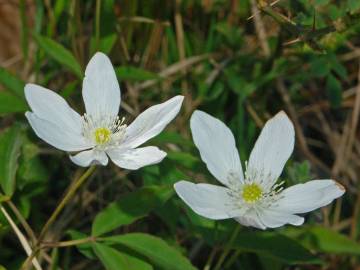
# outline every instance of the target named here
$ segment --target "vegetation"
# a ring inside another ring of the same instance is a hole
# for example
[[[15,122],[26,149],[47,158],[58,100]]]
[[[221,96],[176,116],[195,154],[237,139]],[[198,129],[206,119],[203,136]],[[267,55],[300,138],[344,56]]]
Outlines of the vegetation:
[[[358,123],[360,108],[360,46],[360,1],[356,0],[278,0],[273,2],[261,0],[188,0],[164,1],[142,0],[121,1],[111,0],[82,1],[60,0],[8,1],[1,5],[10,5],[19,16],[12,19],[21,26],[13,35],[22,51],[11,60],[0,64],[0,168],[1,206],[9,216],[0,215],[0,269],[29,269],[33,267],[13,227],[19,228],[32,248],[43,269],[76,269],[177,270],[262,269],[266,270],[289,269],[355,269],[359,265],[360,199],[358,184],[360,173],[360,142]],[[224,121],[234,133],[242,162],[246,161],[264,122],[283,109],[294,123],[296,134],[295,151],[282,176],[287,186],[313,179],[334,178],[348,190],[343,197],[329,206],[306,215],[306,223],[301,227],[288,226],[266,231],[241,226],[236,238],[230,240],[238,224],[235,220],[215,221],[202,218],[189,209],[175,194],[172,184],[183,179],[195,182],[217,182],[208,171],[191,139],[189,119],[194,109],[200,109]],[[123,170],[113,164],[98,166],[63,209],[52,225],[41,234],[42,243],[38,246],[37,238],[70,185],[86,171],[73,164],[66,153],[56,149],[37,138],[23,114],[29,109],[24,96],[24,83],[32,82],[57,91],[80,113],[84,112],[81,91],[85,65],[98,50],[110,56],[121,85],[122,107],[120,113],[129,124],[144,109],[180,94],[185,96],[182,111],[162,134],[149,141],[169,153],[163,162],[134,171]]]

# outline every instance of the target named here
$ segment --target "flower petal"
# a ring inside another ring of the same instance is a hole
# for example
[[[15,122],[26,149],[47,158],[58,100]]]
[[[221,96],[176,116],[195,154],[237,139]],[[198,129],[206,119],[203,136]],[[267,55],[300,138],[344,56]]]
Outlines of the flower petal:
[[[91,165],[99,164],[105,166],[108,164],[108,158],[105,152],[96,150],[94,149],[90,149],[92,150],[83,151],[73,156],[69,156],[71,160],[72,161],[79,166],[86,167],[90,166]]]
[[[280,175],[286,162],[292,153],[294,146],[294,138],[295,134],[293,124],[284,112],[282,110],[266,123],[260,134],[252,151],[250,156],[247,170],[247,174],[252,178],[261,178],[254,181],[267,181],[266,185],[269,187],[275,182]]]
[[[82,93],[87,114],[88,114],[96,118],[104,116],[114,116],[118,115],[121,100],[120,95],[120,87],[113,67],[108,57],[104,53],[97,52],[91,59],[87,65],[83,82],[83,88]]]
[[[222,183],[230,187],[243,181],[243,175],[242,168],[234,137],[231,131],[224,123],[204,112],[200,111],[195,111],[192,115],[190,122],[193,139],[195,144],[199,150],[202,159],[206,164],[208,169],[212,174],[216,178]]]
[[[155,136],[159,134],[165,127],[178,113],[181,107],[182,102],[184,98],[183,96],[176,96],[163,103],[153,106],[149,108],[143,112],[127,127],[126,132],[126,137],[123,144],[130,148],[134,148],[140,145]]]
[[[46,120],[40,118],[32,112],[26,112],[25,116],[26,116],[31,126],[37,135],[39,137],[51,145],[61,150],[66,151],[79,151],[87,149],[92,147],[93,145],[86,141],[85,138],[78,134],[74,133],[55,124]]]
[[[286,224],[291,224],[297,226],[302,225],[304,221],[304,218],[293,214],[276,211],[268,209],[265,209],[259,213],[259,217],[262,223],[265,226],[269,228],[275,228],[280,227]]]
[[[207,218],[216,220],[232,218],[238,216],[242,214],[239,208],[234,204],[233,200],[229,194],[230,190],[225,187],[208,184],[196,184],[186,181],[180,181],[175,183],[174,187],[179,197],[195,212],[199,215]]]
[[[305,213],[327,205],[337,198],[343,195],[345,191],[344,187],[335,181],[333,180],[315,180],[302,184],[298,184],[290,187],[281,192],[281,198],[277,202],[276,210],[289,213]]]
[[[147,147],[132,149],[124,149],[116,148],[108,150],[107,149],[107,153],[110,157],[113,162],[119,167],[131,170],[136,170],[142,167],[149,165],[156,164],[162,161],[166,154],[165,152],[156,147],[152,146]]]
[[[29,105],[34,113],[37,117],[53,123],[65,130],[81,135],[82,120],[80,115],[70,107],[66,101],[59,95],[55,92],[35,84],[27,84],[25,87],[25,96]]]
[[[240,216],[236,217],[235,216],[235,220],[244,226],[257,228],[260,229],[266,229],[266,227],[259,218],[258,214],[254,209],[250,209],[244,214]]]

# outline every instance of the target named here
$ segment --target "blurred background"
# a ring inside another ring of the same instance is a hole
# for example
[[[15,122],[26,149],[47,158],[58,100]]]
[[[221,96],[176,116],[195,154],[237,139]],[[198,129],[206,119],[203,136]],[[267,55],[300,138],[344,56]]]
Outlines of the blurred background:
[[[282,176],[288,186],[313,179],[333,178],[346,187],[347,194],[329,206],[306,215],[306,224],[300,227],[287,226],[266,232],[248,228],[242,228],[222,266],[217,269],[262,269],[267,270],[290,269],[360,269],[359,214],[360,137],[358,123],[360,108],[360,0],[273,0],[176,0],[171,1],[137,0],[122,1],[112,0],[74,1],[70,0],[0,0],[0,201],[30,241],[32,232],[37,235],[69,185],[84,170],[71,163],[66,154],[53,148],[37,138],[27,123],[23,113],[28,109],[22,89],[27,82],[36,83],[60,93],[81,115],[84,111],[81,92],[84,67],[97,50],[109,55],[121,83],[122,107],[120,114],[129,123],[144,109],[178,94],[186,95],[182,111],[163,133],[149,142],[169,152],[167,158],[160,164],[130,172],[111,165],[99,168],[65,209],[45,238],[49,245],[40,259],[44,269],[180,269],[214,269],[236,225],[233,220],[215,222],[197,216],[173,193],[172,184],[182,179],[198,182],[217,183],[208,172],[191,140],[189,118],[194,109],[201,109],[223,120],[233,130],[242,161],[246,160],[263,124],[280,110],[284,110],[293,121],[296,131],[295,151]],[[159,240],[158,245],[147,241],[142,250],[123,243],[103,246],[103,253],[86,244],[61,247],[55,243],[88,237],[102,221],[98,214],[108,211],[110,204],[122,213],[111,212],[112,219],[132,209],[135,218],[115,225],[106,235],[133,235],[140,232]],[[18,269],[27,257],[5,216],[0,217],[0,269]],[[110,262],[119,255],[138,259],[144,263],[125,268]],[[22,216],[31,228],[25,228]]]

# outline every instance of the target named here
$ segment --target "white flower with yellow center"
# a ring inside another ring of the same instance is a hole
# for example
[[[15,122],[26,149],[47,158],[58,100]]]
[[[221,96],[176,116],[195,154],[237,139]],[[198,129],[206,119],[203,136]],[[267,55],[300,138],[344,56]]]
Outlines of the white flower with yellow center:
[[[315,180],[302,184],[298,184],[283,190],[283,182],[276,183],[286,162],[293,151],[295,134],[293,125],[285,113],[280,112],[266,123],[251,153],[249,160],[246,164],[246,171],[244,175],[232,132],[219,120],[201,111],[195,111],[191,118],[191,129],[194,142],[199,150],[202,159],[213,176],[222,183],[225,187],[208,184],[196,184],[185,181],[175,183],[175,189],[178,195],[199,215],[216,220],[233,218],[243,225],[264,229],[279,227],[286,224],[299,225],[303,224],[304,218],[296,214],[305,213],[327,205],[337,198],[344,194],[345,190],[342,186],[333,180]]]
[[[154,146],[137,148],[143,143],[160,133],[171,120],[179,113],[184,96],[177,96],[161,104],[150,107],[138,116],[128,127],[125,123],[124,118],[119,118],[118,114],[121,100],[119,86],[114,69],[108,57],[102,53],[96,53],[92,58],[86,68],[82,94],[85,105],[86,113],[82,116],[72,109],[61,96],[50,90],[34,84],[27,84],[25,88],[25,95],[32,112],[26,112],[26,117],[37,135],[46,142],[59,149],[69,152],[80,152],[75,155],[70,156],[71,160],[78,165],[86,167],[95,164],[107,165],[109,156],[114,163],[120,167],[134,170],[144,166],[160,162],[167,154]]]

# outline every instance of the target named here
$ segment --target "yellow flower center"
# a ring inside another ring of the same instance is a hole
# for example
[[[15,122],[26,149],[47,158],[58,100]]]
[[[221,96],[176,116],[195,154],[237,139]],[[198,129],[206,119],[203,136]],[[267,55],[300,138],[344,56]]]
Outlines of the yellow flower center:
[[[107,143],[110,140],[112,132],[107,128],[97,128],[94,133],[95,141],[99,145]]]
[[[246,203],[253,203],[257,201],[261,198],[262,194],[263,193],[261,188],[258,184],[254,183],[250,184],[246,184],[243,186],[242,195],[243,198]]]

